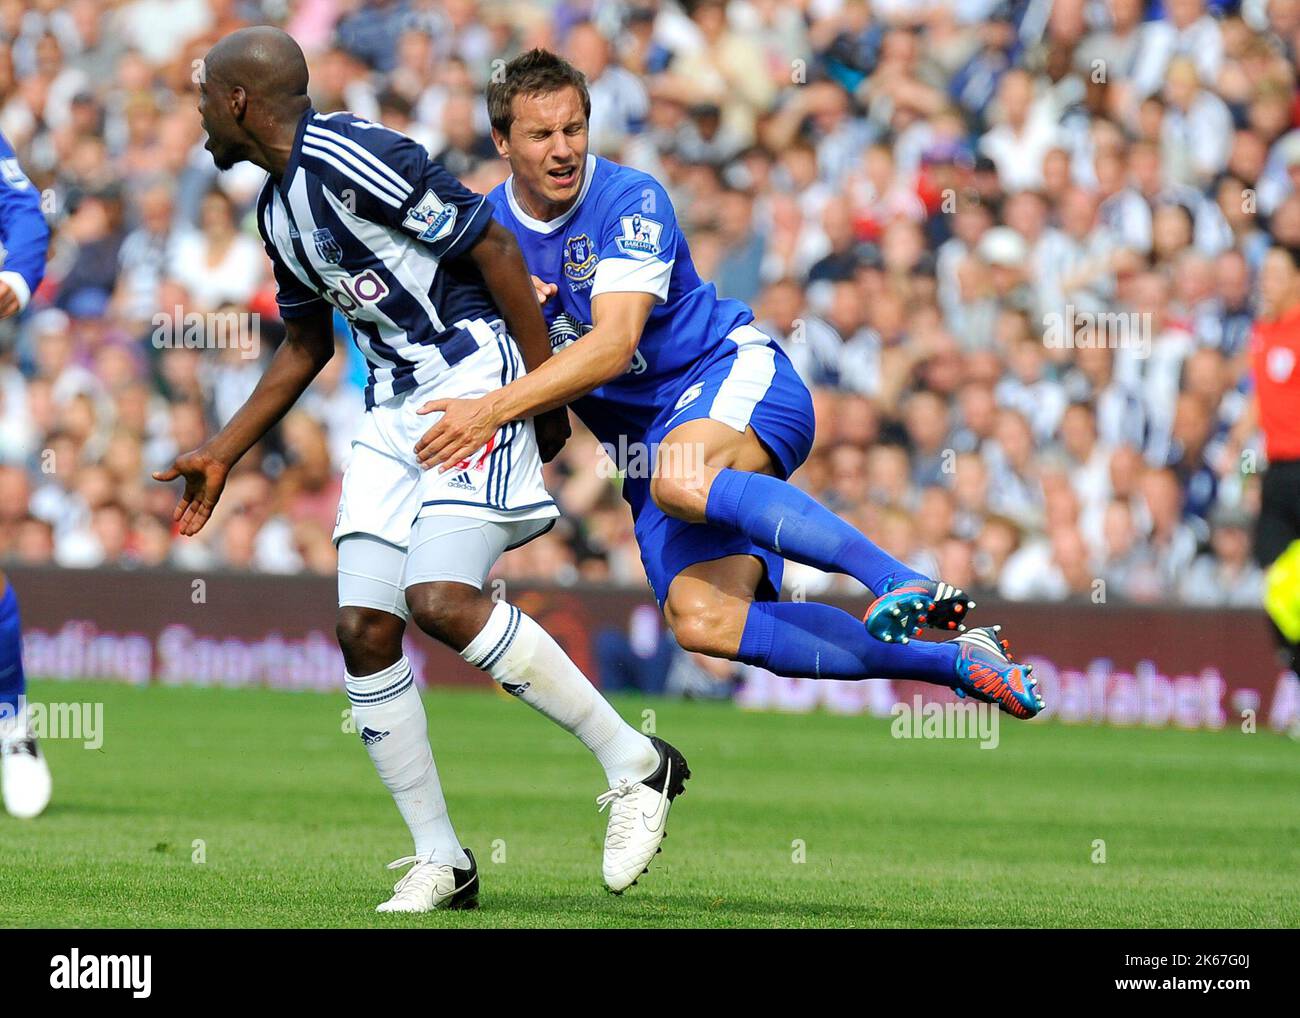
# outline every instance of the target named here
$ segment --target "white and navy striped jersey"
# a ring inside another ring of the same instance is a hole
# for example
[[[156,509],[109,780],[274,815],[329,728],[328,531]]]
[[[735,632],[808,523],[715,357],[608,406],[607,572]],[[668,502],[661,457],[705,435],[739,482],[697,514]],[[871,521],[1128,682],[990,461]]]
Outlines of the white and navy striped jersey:
[[[492,221],[492,204],[465,188],[409,137],[348,113],[319,114],[310,107],[301,119],[282,180],[267,179],[257,204],[258,227],[274,267],[280,311],[285,320],[319,310],[328,301],[350,321],[353,338],[369,363],[366,409],[436,378],[484,344],[494,341],[501,326],[500,314],[475,264],[463,257]]]

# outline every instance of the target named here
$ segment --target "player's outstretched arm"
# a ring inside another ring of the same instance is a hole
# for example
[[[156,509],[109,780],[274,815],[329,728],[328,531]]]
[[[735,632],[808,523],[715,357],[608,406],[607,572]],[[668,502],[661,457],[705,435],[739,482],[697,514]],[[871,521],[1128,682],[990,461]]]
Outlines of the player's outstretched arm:
[[[502,424],[563,406],[622,374],[631,363],[647,319],[658,301],[654,294],[639,292],[612,292],[599,294],[592,302],[593,328],[589,333],[549,358],[537,370],[479,399],[448,399],[428,401],[418,412],[424,414],[439,412],[443,415],[418,443],[415,450],[424,469],[454,463],[475,453]]]
[[[4,249],[3,268],[0,272],[0,318],[6,318],[23,310],[44,277],[50,233],[41,206],[39,194],[19,166],[15,155],[4,136],[0,135],[0,202],[0,243]]]
[[[207,522],[222,492],[228,472],[243,455],[279,421],[333,356],[334,348],[330,309],[322,308],[302,317],[286,319],[286,337],[250,397],[221,430],[196,450],[178,456],[170,468],[152,473],[155,480],[165,483],[184,476],[185,488],[172,517],[185,537],[197,534]]]
[[[537,370],[552,356],[546,324],[540,309],[539,296],[534,277],[530,276],[515,236],[498,222],[493,221],[470,250],[469,257],[474,261],[518,346],[528,373]],[[538,416],[535,423],[539,451],[543,462],[548,462],[560,452],[570,433],[566,408],[560,407]]]

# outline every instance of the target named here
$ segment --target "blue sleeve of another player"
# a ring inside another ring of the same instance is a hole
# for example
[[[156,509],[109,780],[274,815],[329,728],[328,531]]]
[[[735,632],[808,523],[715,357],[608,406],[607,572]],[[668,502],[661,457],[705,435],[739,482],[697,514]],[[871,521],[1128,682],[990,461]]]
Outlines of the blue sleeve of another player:
[[[662,186],[648,176],[637,174],[633,179],[608,196],[602,195],[599,234],[593,241],[599,259],[590,293],[591,299],[605,292],[643,292],[653,294],[660,303],[666,301],[680,237],[679,228],[671,201]]]
[[[493,205],[485,197],[466,188],[443,167],[432,160],[423,146],[403,134],[358,119],[338,127],[309,124],[304,137],[304,154],[328,161],[338,181],[353,191],[358,215],[411,234],[430,246],[440,258],[456,258],[475,244],[492,220]]]
[[[18,298],[20,307],[25,307],[44,277],[50,231],[42,211],[39,194],[23,172],[9,143],[0,134],[0,239],[6,252],[0,280],[6,283]]]

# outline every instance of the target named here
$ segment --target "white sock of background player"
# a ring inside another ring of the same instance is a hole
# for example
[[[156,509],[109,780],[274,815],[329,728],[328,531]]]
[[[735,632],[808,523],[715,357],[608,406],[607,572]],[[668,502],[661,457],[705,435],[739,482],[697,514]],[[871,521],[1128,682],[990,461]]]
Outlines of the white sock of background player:
[[[497,602],[483,629],[460,654],[469,663],[484,670],[504,688],[577,737],[597,757],[612,787],[623,777],[632,783],[649,776],[658,767],[659,755],[648,738],[628,725],[598,692],[546,630],[519,609],[504,602]]]
[[[345,679],[355,725],[384,784],[392,796],[415,841],[415,856],[432,856],[436,862],[464,869],[470,865],[451,823],[429,742],[426,714],[406,656],[381,672],[359,677],[347,674]]]

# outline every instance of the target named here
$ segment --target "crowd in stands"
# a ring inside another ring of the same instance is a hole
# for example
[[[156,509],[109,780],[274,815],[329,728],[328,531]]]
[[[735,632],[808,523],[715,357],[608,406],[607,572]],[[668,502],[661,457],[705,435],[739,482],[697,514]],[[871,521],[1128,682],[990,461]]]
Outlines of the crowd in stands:
[[[563,52],[590,81],[592,150],[658,175],[668,189],[702,277],[747,303],[813,389],[818,423],[814,453],[794,479],[902,560],[957,585],[1018,600],[1109,599],[1202,605],[1258,605],[1263,580],[1249,553],[1262,463],[1246,364],[1260,262],[1271,243],[1300,246],[1300,114],[1296,86],[1300,0],[1020,0],[528,0],[0,0],[0,128],[42,196],[53,233],[47,279],[21,317],[0,324],[0,562],[333,574],[332,530],[342,474],[362,412],[362,367],[339,315],[337,356],[300,404],[233,475],[211,523],[196,539],[173,536],[175,491],[148,476],[214,433],[250,392],[280,337],[273,281],[250,211],[264,174],[247,163],[218,175],[204,146],[196,105],[196,68],[213,41],[242,24],[280,23],[308,52],[315,109],[351,111],[412,135],[468,187],[486,192],[507,174],[492,144],[482,92],[497,65],[534,45]],[[501,561],[506,578],[645,584],[628,513],[599,444],[576,424],[573,440],[546,472],[564,513],[557,529]],[[172,326],[194,314],[208,340],[220,315],[235,315],[243,342],[187,346]],[[792,565],[785,581],[809,594],[860,594],[851,581]]]

